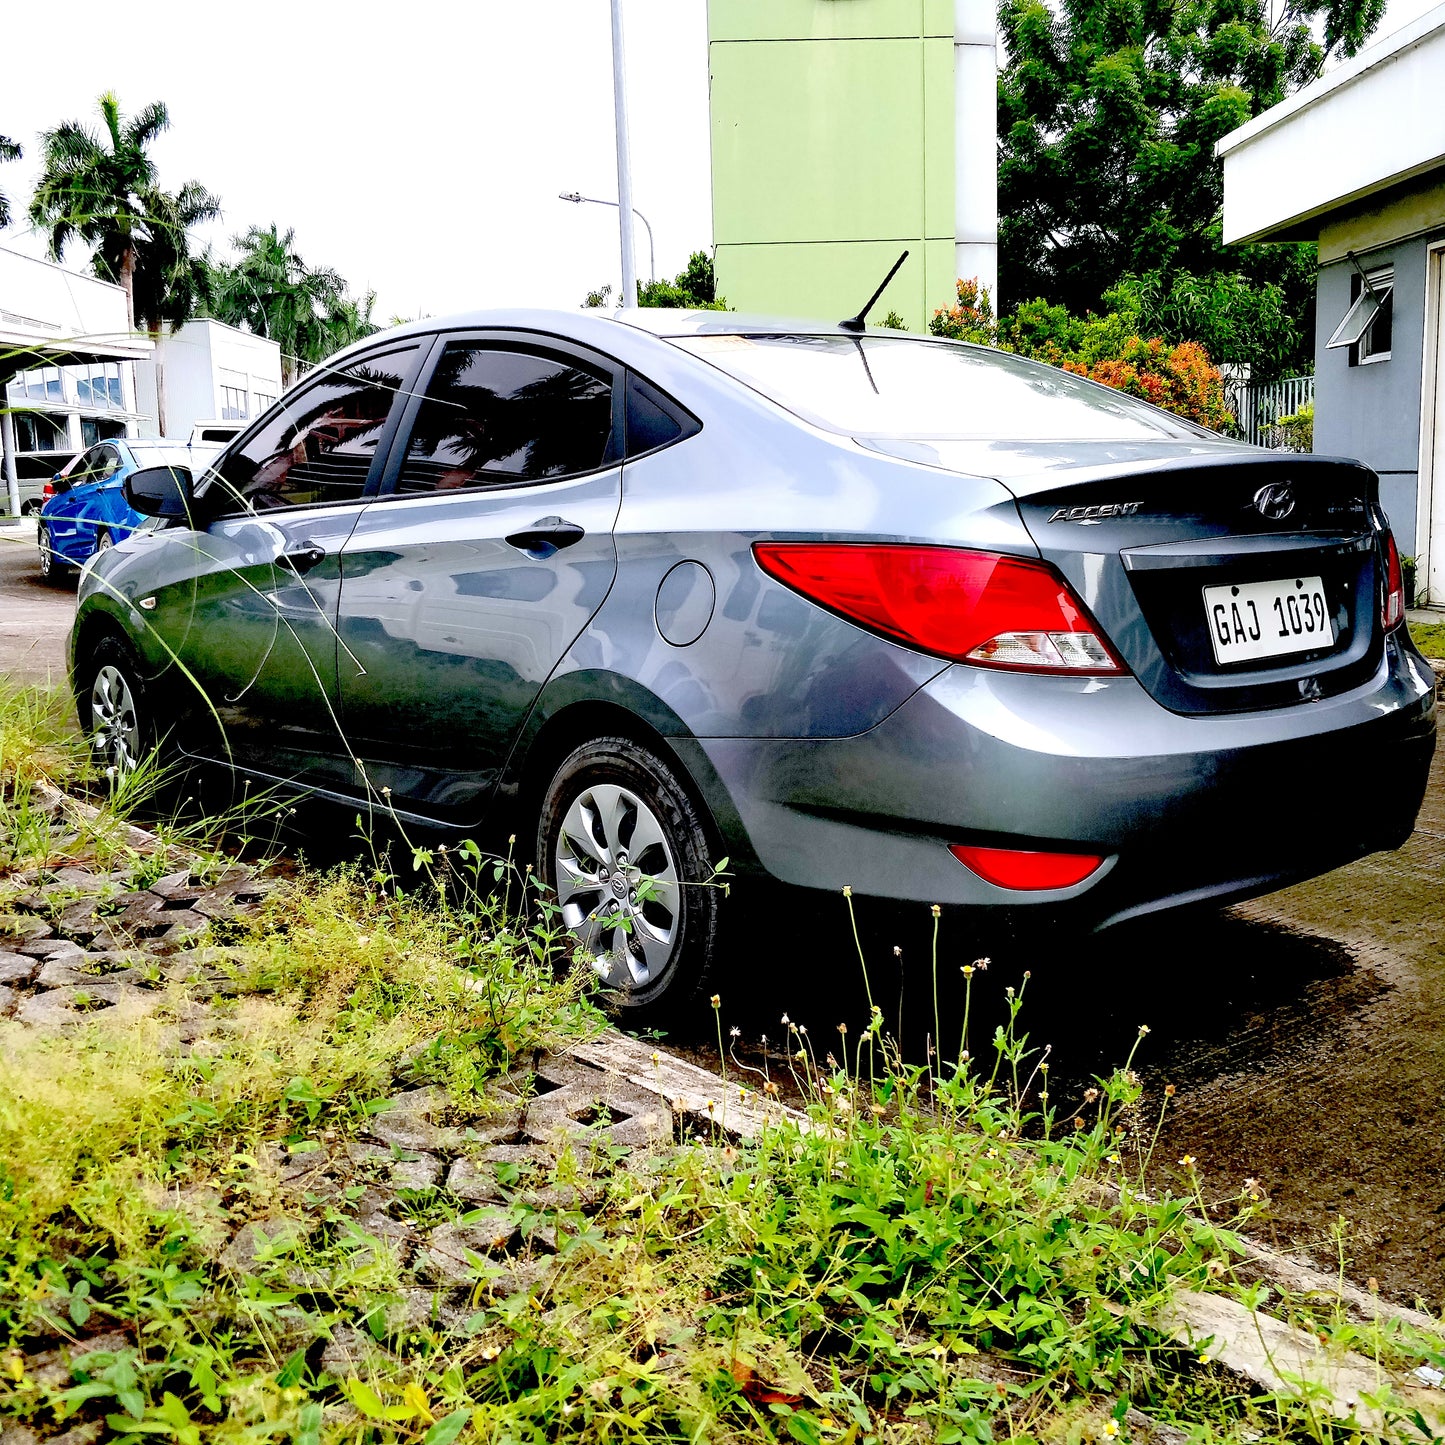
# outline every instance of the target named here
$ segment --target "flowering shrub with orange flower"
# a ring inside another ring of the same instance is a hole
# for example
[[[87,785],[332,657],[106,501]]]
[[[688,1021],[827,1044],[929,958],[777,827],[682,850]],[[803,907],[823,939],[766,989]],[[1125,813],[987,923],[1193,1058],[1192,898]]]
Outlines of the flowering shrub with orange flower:
[[[998,325],[995,319],[988,289],[983,287],[976,278],[958,278],[956,285],[956,304],[950,308],[937,310],[929,322],[929,330],[935,336],[987,345],[996,345],[998,341]]]
[[[960,278],[956,284],[956,304],[936,311],[928,326],[935,336],[995,346],[1063,369],[1133,395],[1211,429],[1224,431],[1235,420],[1225,405],[1222,375],[1200,343],[1188,340],[1172,345],[1157,337],[1148,340],[1140,336],[1140,315],[1126,305],[1106,315],[1072,316],[1063,306],[1051,306],[1041,299],[1021,304],[1011,315],[996,320],[988,291],[974,278]]]
[[[1157,337],[1147,341],[1135,336],[1128,338],[1118,356],[1090,361],[1063,359],[1061,368],[1133,395],[1213,430],[1222,430],[1234,420],[1224,403],[1221,372],[1211,364],[1201,344],[1189,340],[1171,347]]]

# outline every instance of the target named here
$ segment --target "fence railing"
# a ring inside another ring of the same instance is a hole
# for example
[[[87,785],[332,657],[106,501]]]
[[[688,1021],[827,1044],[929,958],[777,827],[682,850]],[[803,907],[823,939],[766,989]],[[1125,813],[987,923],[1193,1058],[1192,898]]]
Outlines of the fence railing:
[[[1313,401],[1315,393],[1315,376],[1307,375],[1259,384],[1225,378],[1225,403],[1235,415],[1240,436],[1252,444],[1279,449],[1285,447],[1285,438],[1276,425],[1280,417],[1292,415],[1303,405]]]

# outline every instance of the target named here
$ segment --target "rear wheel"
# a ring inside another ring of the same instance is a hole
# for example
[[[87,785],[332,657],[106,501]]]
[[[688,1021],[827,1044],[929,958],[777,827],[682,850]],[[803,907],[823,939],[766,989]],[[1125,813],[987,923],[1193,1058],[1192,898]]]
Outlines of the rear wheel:
[[[118,637],[106,636],[98,640],[81,663],[77,680],[82,726],[91,739],[93,747],[104,768],[114,768],[116,778],[131,773],[154,748],[156,733],[145,682],[133,653]]]
[[[562,761],[548,788],[539,820],[537,857],[546,882],[552,888],[565,925],[576,935],[619,1005],[633,1017],[678,1016],[702,996],[716,959],[720,889],[703,885],[714,876],[714,853],[698,811],[667,764],[628,738],[608,737],[583,744]]]
[[[94,550],[95,555],[99,555],[108,550],[114,545],[114,540],[107,528],[100,528],[97,533]]]
[[[37,541],[39,556],[39,571],[42,579],[48,582],[57,582],[62,567],[56,558],[48,526],[42,523],[37,529]]]

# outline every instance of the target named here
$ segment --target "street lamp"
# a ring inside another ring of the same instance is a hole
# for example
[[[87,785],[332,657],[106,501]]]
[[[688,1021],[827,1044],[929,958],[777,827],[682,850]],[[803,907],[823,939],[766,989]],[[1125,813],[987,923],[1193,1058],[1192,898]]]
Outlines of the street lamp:
[[[559,193],[559,199],[574,203],[588,203],[605,205],[614,208],[620,208],[618,202],[585,196],[575,193]],[[633,206],[633,215],[641,220],[647,232],[649,240],[650,280],[655,280],[655,253],[652,229],[646,217]],[[626,303],[635,305],[635,297]]]

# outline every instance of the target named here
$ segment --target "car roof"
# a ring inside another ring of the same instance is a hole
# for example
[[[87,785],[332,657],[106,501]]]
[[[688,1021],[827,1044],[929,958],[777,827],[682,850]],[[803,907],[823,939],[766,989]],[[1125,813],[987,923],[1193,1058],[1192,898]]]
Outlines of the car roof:
[[[510,308],[473,311],[440,317],[429,317],[375,333],[327,359],[327,367],[379,344],[454,330],[511,330],[550,333],[604,350],[629,334],[665,339],[722,334],[858,335],[835,324],[817,320],[728,311],[653,308],[560,310],[537,308]],[[868,332],[883,335],[904,335],[869,326]]]

